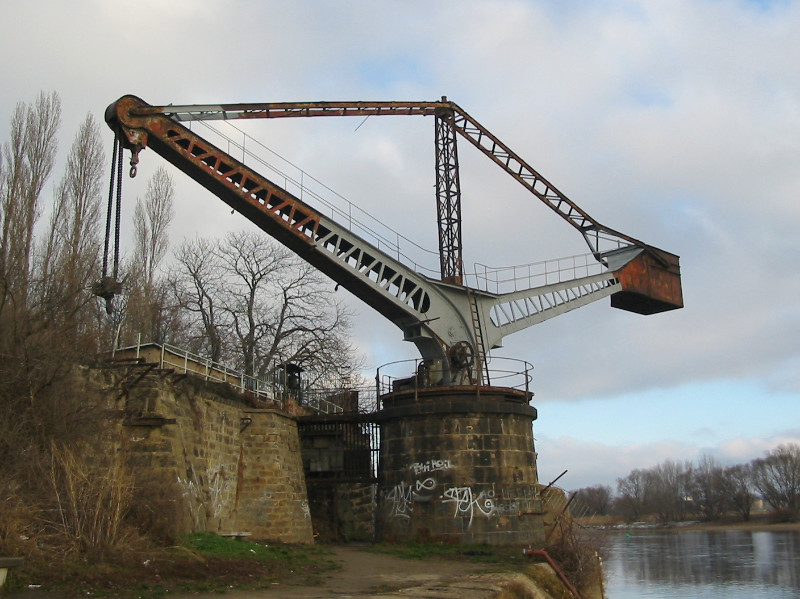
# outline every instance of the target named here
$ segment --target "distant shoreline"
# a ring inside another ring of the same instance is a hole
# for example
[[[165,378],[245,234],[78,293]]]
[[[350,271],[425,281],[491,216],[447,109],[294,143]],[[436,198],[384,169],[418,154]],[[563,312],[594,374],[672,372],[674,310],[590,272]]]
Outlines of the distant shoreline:
[[[707,531],[722,530],[767,531],[800,531],[800,522],[779,522],[773,523],[755,520],[748,521],[716,522],[700,522],[692,523],[679,527],[674,527],[680,530],[703,530]]]
[[[663,524],[644,522],[626,523],[612,520],[608,518],[594,518],[580,519],[576,521],[579,526],[591,529],[597,529],[612,532],[623,532],[652,530],[677,532],[686,531],[726,531],[730,530],[759,532],[766,531],[778,532],[787,531],[800,531],[800,522],[771,522],[769,517],[760,514],[747,521],[733,520],[725,520],[705,522],[701,521],[688,521]]]

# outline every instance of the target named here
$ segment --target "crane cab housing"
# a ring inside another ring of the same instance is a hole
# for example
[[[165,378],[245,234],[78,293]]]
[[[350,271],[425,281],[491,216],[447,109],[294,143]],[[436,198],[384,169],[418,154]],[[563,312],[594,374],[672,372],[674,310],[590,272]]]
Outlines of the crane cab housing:
[[[646,315],[682,308],[683,304],[679,260],[679,256],[651,247],[649,247],[617,271],[616,275],[623,289],[611,296],[611,307]]]

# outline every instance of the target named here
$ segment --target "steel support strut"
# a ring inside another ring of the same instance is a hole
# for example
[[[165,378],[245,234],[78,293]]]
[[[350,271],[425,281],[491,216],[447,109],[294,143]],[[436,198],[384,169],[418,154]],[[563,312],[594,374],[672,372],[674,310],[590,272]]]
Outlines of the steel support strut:
[[[462,285],[463,273],[461,226],[461,196],[456,131],[453,125],[455,112],[451,109],[438,109],[436,115],[435,133],[436,155],[436,185],[441,281],[458,285]]]

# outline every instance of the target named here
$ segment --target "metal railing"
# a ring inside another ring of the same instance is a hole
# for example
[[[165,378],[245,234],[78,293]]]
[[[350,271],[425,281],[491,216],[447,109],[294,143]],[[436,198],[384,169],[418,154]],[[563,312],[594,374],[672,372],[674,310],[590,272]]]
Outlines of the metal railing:
[[[247,392],[262,400],[275,401],[275,395],[274,382],[247,375],[242,372],[179,347],[169,344],[143,343],[139,340],[136,345],[124,348],[119,348],[114,351],[115,356],[121,352],[133,352],[136,359],[143,359],[148,362],[156,364],[163,369],[168,368],[182,374],[190,374],[208,381],[226,383],[243,393]]]
[[[487,371],[481,374],[484,381],[469,385],[458,385],[466,388],[488,386],[507,388],[529,393],[533,376],[533,365],[526,361],[512,358],[492,357]],[[385,364],[379,367],[376,372],[376,393],[379,397],[396,391],[419,390],[427,387],[420,374],[420,367],[423,363],[422,358],[398,361]]]
[[[343,387],[331,388],[289,388],[277,377],[260,378],[247,375],[240,371],[171,344],[141,343],[140,337],[136,345],[114,350],[115,357],[121,353],[130,354],[136,359],[151,363],[162,369],[171,369],[175,372],[201,378],[207,381],[226,383],[241,393],[250,395],[262,401],[274,402],[284,407],[288,401],[293,401],[298,405],[319,414],[372,413],[377,409],[377,401],[374,387],[360,388]]]
[[[393,392],[423,389],[428,387],[419,375],[423,362],[421,358],[393,362],[382,365],[376,370],[375,385],[371,387],[305,388],[289,389],[274,377],[263,379],[250,376],[232,368],[171,344],[137,343],[137,345],[115,350],[115,354],[125,352],[163,369],[169,368],[178,373],[199,377],[207,381],[226,383],[238,391],[264,401],[275,402],[284,407],[288,400],[315,413],[329,415],[355,413],[370,414],[380,410],[379,397]],[[533,366],[527,361],[509,358],[492,357],[488,371],[482,374],[484,381],[491,381],[491,386],[522,391],[529,395],[533,374]],[[484,383],[458,386],[479,388],[490,384]]]
[[[478,263],[474,265],[475,272],[465,275],[468,284],[484,291],[497,294],[526,290],[551,284],[563,282],[606,272],[607,268],[601,263],[597,262],[593,254],[589,253],[548,260],[527,264],[503,267],[493,267]]]
[[[374,413],[378,407],[376,392],[373,387],[348,387],[344,388],[307,388],[302,390],[302,395],[300,399],[300,405],[320,414],[337,414],[354,413],[367,414]]]

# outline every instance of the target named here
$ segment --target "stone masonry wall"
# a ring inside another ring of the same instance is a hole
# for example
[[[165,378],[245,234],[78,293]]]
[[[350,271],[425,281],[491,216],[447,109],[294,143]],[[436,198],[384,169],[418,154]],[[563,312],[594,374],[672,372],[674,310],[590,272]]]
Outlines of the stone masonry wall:
[[[381,464],[378,489],[377,536],[379,541],[407,541],[430,538],[455,542],[500,544],[540,542],[543,537],[541,506],[531,424],[536,414],[527,404],[482,390],[480,398],[455,389],[448,395],[438,390],[430,390],[429,397],[401,397],[392,402],[384,400],[384,409],[381,413]]]
[[[300,426],[301,450],[311,514],[315,533],[321,541],[372,541],[374,537],[375,485],[372,460],[373,438],[376,432],[372,424],[357,420],[342,419],[321,421],[315,418],[307,418]]]
[[[247,532],[254,538],[290,542],[312,542],[313,537],[295,419],[275,409],[253,409],[223,384],[211,384],[188,377],[176,383],[152,373],[130,388],[125,399],[125,424],[122,428],[121,450],[125,453],[137,479],[143,481],[154,479],[173,481],[179,530],[183,532],[205,531],[226,534]]]

